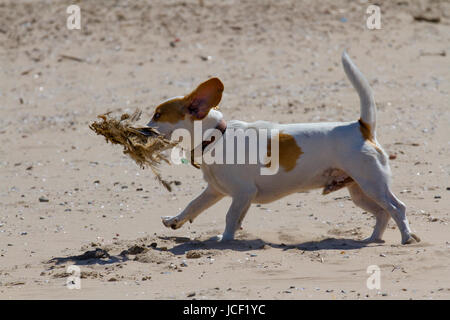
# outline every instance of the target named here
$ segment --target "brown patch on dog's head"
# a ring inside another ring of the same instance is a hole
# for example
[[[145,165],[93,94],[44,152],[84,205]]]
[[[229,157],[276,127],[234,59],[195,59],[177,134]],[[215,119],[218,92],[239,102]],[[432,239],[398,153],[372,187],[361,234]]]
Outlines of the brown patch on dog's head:
[[[157,122],[166,122],[174,124],[184,119],[186,114],[185,109],[185,103],[183,98],[174,98],[163,103],[156,108],[152,121]]]
[[[303,153],[301,149],[297,144],[294,137],[291,135],[280,132],[279,136],[279,162],[286,172],[290,171],[295,168],[297,160]],[[267,147],[268,153],[267,151],[268,156],[271,156],[271,141],[269,138]],[[270,161],[265,167],[270,167]]]
[[[201,120],[207,116],[210,110],[218,105],[221,99],[224,87],[221,81],[217,78],[212,78],[202,83],[192,92],[184,97],[171,99],[163,103],[156,108],[154,115],[152,119],[155,122],[166,122],[174,124],[185,119],[185,115],[189,114],[192,120]]]

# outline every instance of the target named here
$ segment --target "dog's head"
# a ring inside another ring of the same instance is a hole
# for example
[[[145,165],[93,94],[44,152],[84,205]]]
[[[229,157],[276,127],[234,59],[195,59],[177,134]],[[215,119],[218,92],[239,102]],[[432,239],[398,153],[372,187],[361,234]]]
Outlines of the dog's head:
[[[208,122],[215,125],[222,118],[222,114],[216,110],[210,110],[218,105],[221,99],[224,87],[221,81],[217,78],[212,78],[202,83],[193,91],[188,95],[169,99],[157,106],[151,120],[147,125],[148,126],[156,129],[168,139],[173,131],[181,128],[189,130],[192,134],[194,126],[194,121],[200,121],[208,127]]]

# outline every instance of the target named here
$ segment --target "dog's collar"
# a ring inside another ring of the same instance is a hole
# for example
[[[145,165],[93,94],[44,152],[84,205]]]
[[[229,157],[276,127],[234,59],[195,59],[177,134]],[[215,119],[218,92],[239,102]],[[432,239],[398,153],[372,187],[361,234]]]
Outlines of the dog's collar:
[[[215,129],[219,130],[222,134],[222,135],[225,133],[227,126],[226,122],[222,119],[221,119],[219,123],[216,125]],[[202,154],[204,151],[208,145],[215,141],[215,136],[212,136],[210,141],[202,141]],[[191,153],[191,163],[195,168],[200,169],[200,165],[195,162],[194,159],[194,150],[192,150]]]
[[[222,134],[222,135],[225,133],[227,126],[226,122],[222,119],[221,119],[219,123],[216,125],[215,129],[219,130]],[[215,136],[213,136],[212,135],[211,140],[207,141],[202,141],[202,152],[204,152],[204,151],[208,145],[215,141]]]

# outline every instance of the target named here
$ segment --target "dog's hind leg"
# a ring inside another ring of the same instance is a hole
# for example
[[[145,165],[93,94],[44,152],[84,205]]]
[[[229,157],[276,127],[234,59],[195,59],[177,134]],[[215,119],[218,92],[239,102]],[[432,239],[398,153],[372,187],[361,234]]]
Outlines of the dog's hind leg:
[[[406,206],[391,192],[389,184],[389,179],[390,171],[387,162],[383,164],[379,157],[384,157],[384,155],[379,153],[375,150],[367,148],[364,153],[356,154],[353,155],[353,163],[358,165],[349,166],[344,164],[343,170],[349,174],[358,185],[366,196],[375,202],[380,207],[390,214],[396,223],[401,234],[402,244],[408,244],[421,241],[419,237],[412,233],[406,215]]]
[[[421,241],[419,240],[421,239],[411,232],[408,220],[406,216],[406,206],[399,200],[395,196],[391,191],[387,182],[381,176],[374,179],[357,178],[359,177],[353,175],[353,179],[358,183],[364,194],[373,200],[379,206],[389,213],[396,223],[401,234],[402,240],[402,244],[408,244]]]
[[[383,234],[387,227],[390,217],[389,213],[382,208],[373,200],[364,194],[360,187],[356,184],[353,184],[348,187],[349,192],[354,203],[359,207],[371,213],[376,217],[376,223],[372,234],[369,238],[362,240],[365,242],[370,243],[374,242],[379,243],[385,243],[382,239]]]
[[[409,224],[408,220],[406,216],[406,207],[403,202],[401,202],[388,188],[384,197],[387,204],[387,209],[395,221],[400,230],[402,237],[402,244],[409,244],[417,242],[420,242],[420,238],[416,234],[412,233]]]

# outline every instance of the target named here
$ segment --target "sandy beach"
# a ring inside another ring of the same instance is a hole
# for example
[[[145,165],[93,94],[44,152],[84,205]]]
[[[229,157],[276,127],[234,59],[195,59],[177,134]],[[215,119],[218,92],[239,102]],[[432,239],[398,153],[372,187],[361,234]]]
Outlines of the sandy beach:
[[[81,8],[81,30],[67,29],[67,3],[56,1],[0,1],[0,299],[450,299],[450,3],[446,1],[376,1],[381,9],[381,30],[371,30],[366,27],[368,1],[222,0],[72,1]],[[376,219],[353,204],[346,188],[322,197],[321,190],[296,193],[272,203],[252,206],[235,241],[223,244],[208,239],[223,232],[230,199],[226,198],[177,231],[165,228],[159,217],[178,214],[206,185],[200,171],[187,164],[161,166],[161,175],[173,185],[170,193],[155,180],[151,170],[142,170],[116,146],[107,143],[88,128],[98,115],[107,111],[120,113],[143,109],[142,125],[150,119],[156,106],[165,99],[186,94],[209,77],[219,77],[226,87],[219,107],[226,120],[235,119],[246,121],[267,120],[282,123],[358,120],[360,112],[358,96],[345,75],[340,60],[344,48],[368,79],[377,99],[377,138],[391,158],[392,189],[406,205],[411,228],[423,239],[419,244],[400,245],[400,233],[391,218],[383,243],[366,244],[356,241],[370,236]],[[368,266],[379,266],[381,281],[380,289],[367,288]],[[79,269],[80,289],[70,289],[72,275],[69,265]]]

